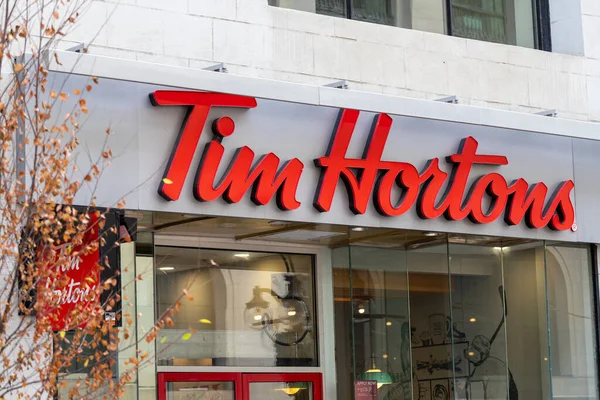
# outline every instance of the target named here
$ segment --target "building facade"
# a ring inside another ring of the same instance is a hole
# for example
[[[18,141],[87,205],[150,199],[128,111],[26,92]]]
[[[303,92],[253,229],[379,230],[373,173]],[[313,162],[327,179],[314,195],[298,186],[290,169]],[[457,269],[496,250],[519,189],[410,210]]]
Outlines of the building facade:
[[[136,281],[123,287],[127,311],[136,316],[137,341],[185,290],[193,296],[168,329],[162,330],[155,343],[120,344],[120,368],[138,350],[151,352],[154,362],[141,369],[127,392],[131,399],[418,399],[598,399],[598,270],[596,245],[600,240],[596,159],[600,151],[598,128],[600,88],[600,2],[596,0],[477,1],[203,0],[166,2],[133,0],[125,2],[94,1],[78,26],[61,44],[66,50],[81,42],[90,48],[86,55],[64,50],[51,68],[53,85],[72,89],[85,86],[92,75],[101,81],[87,99],[91,112],[80,134],[87,150],[101,151],[107,124],[113,132],[108,142],[116,156],[94,192],[82,192],[78,202],[112,206],[125,196],[127,216],[136,220],[135,241],[121,247],[122,281]]]

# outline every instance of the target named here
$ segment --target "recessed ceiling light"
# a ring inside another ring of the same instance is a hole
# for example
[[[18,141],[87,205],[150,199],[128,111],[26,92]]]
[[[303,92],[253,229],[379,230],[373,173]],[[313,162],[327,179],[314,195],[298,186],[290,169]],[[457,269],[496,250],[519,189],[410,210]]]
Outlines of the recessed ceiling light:
[[[274,221],[269,221],[268,224],[272,226],[281,226],[290,224],[291,223],[286,221],[272,220]]]
[[[268,239],[279,240],[300,241],[315,241],[332,237],[344,235],[344,233],[338,232],[327,232],[311,230],[295,230],[293,231],[289,231],[271,234],[267,234],[261,237]]]
[[[357,232],[362,232],[366,230],[366,228],[362,227],[355,227],[351,228],[352,231]]]
[[[159,270],[162,271],[171,271],[175,269],[174,267],[160,267]]]
[[[250,257],[250,254],[248,253],[237,253],[233,255],[235,256],[234,257],[238,258],[242,258],[246,259]]]
[[[435,232],[424,232],[423,235],[427,237],[434,237],[439,236],[439,233]]]

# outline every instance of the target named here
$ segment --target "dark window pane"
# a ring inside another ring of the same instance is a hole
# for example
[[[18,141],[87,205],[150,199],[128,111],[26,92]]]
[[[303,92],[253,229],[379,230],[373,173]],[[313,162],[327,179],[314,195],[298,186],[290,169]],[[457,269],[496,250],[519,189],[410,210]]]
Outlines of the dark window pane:
[[[395,25],[395,19],[392,10],[391,0],[352,0],[352,19],[388,25]]]
[[[518,45],[528,47],[535,47],[534,32],[534,12],[532,1],[528,0],[452,0],[452,34],[456,36],[499,43]]]
[[[346,17],[346,0],[316,0],[316,12],[320,14],[341,17]]]

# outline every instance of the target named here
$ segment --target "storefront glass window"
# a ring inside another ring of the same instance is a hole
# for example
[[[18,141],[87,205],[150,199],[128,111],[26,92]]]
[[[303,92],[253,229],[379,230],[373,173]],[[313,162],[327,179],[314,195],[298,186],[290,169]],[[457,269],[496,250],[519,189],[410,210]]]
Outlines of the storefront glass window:
[[[182,301],[181,311],[173,315],[173,325],[162,330],[157,341],[158,365],[240,366],[317,366],[313,270],[313,256],[309,255],[254,252],[157,246],[155,250],[155,260],[157,311],[159,318],[180,298],[184,290],[192,297],[192,301]],[[190,336],[185,333],[195,332]]]
[[[550,365],[549,358],[550,350],[548,342],[548,322],[544,252],[544,244],[540,242],[501,247],[506,295],[506,307],[507,311],[506,326],[508,369],[513,379],[515,388],[520,398],[539,400],[552,398],[550,391]]]
[[[357,246],[337,249],[333,252],[336,337],[336,363],[338,371],[338,399],[358,399],[357,392],[370,378],[377,381],[375,398],[379,400],[468,399],[526,399],[537,400],[569,398],[597,399],[594,320],[592,303],[591,258],[589,247],[482,237],[450,236],[440,237],[417,241],[406,240],[393,249]],[[369,369],[378,371],[368,375]]]
[[[456,399],[501,399],[516,398],[511,391],[512,386],[507,369],[507,350],[506,329],[507,325],[506,290],[504,286],[502,264],[502,248],[497,245],[484,245],[470,244],[468,238],[452,237],[449,244],[449,259],[451,279],[452,324],[446,327],[452,331],[450,344],[453,348],[454,391]]]
[[[546,244],[546,260],[550,329],[552,380],[552,394],[554,399],[569,398],[578,398],[587,399],[598,398],[596,376],[596,369],[594,329],[594,316],[592,304],[592,289],[590,269],[591,259],[589,248],[569,246],[562,244]]]

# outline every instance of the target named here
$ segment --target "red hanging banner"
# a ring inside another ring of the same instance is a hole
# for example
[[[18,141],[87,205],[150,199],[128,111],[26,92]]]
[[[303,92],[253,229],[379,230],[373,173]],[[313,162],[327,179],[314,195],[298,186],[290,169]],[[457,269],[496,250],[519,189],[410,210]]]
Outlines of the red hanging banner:
[[[95,309],[99,309],[100,305],[97,293],[100,277],[99,263],[100,259],[100,251],[98,218],[94,215],[90,215],[90,219],[81,244],[74,246],[68,243],[55,242],[53,246],[42,251],[40,255],[43,266],[50,269],[45,278],[39,282],[40,288],[37,301],[44,305],[39,313],[48,319],[53,331],[61,331],[85,327],[90,313]],[[43,293],[47,295],[45,299],[41,298]]]

